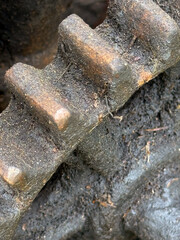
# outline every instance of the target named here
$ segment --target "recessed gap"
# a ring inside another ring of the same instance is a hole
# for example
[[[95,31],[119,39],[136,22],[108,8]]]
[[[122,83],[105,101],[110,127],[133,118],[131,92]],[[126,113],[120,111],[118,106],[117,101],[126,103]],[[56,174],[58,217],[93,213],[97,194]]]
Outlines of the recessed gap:
[[[10,96],[9,92],[5,89],[4,90],[0,90],[0,113],[1,113],[8,107],[10,100]]]
[[[74,0],[71,6],[68,10],[66,14],[66,16],[67,16],[74,13],[78,15],[88,24],[93,28],[97,27],[99,25],[103,22],[106,17],[108,6],[108,4],[109,0]]]

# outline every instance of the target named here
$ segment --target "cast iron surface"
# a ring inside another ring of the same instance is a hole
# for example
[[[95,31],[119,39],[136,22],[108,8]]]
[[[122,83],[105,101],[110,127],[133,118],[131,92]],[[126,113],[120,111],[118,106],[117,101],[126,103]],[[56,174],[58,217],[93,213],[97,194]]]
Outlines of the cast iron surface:
[[[126,159],[127,169],[121,166],[121,156],[115,157],[113,151],[99,151],[102,145],[112,144],[112,139],[102,140],[104,130],[94,130],[109,114],[114,118],[112,111],[116,111],[123,106],[137,89],[180,60],[180,30],[177,23],[155,3],[149,0],[123,1],[112,0],[110,4],[107,18],[102,25],[93,30],[76,15],[71,15],[59,25],[59,44],[57,56],[52,63],[42,70],[20,63],[13,66],[6,74],[6,82],[13,94],[10,105],[1,115],[0,129],[1,133],[0,150],[0,156],[2,200],[0,228],[0,235],[2,239],[11,239],[20,219],[42,188],[61,164],[67,161],[70,154],[77,146],[81,142],[78,148],[85,162],[94,169],[97,180],[95,185],[102,197],[94,196],[90,205],[99,206],[91,216],[82,200],[80,210],[74,199],[75,195],[81,190],[80,185],[69,193],[67,200],[64,193],[69,189],[63,188],[65,202],[75,204],[75,209],[71,208],[61,215],[62,223],[56,230],[45,235],[45,239],[67,239],[84,227],[91,239],[127,239],[124,223],[124,219],[130,211],[129,199],[135,203],[142,193],[146,194],[146,185],[142,184],[146,178],[151,178],[166,165],[172,162],[176,163],[179,159],[179,136],[174,136],[179,130],[178,119],[175,115],[178,104],[172,106],[173,120],[165,150],[160,140],[158,150],[150,154],[150,140],[143,147],[147,157],[146,161],[139,154],[128,167],[128,159]],[[84,165],[80,166],[82,176],[90,175],[91,169],[84,170]],[[178,88],[175,78],[168,77],[170,81],[175,81],[171,89]],[[132,226],[129,231],[134,232],[138,234],[138,230]],[[70,162],[78,164],[73,157]],[[146,233],[146,239],[152,239],[150,233],[148,238]],[[171,74],[179,74],[172,70]],[[174,100],[177,104],[176,94]],[[121,153],[121,147],[117,151]],[[117,119],[122,120],[120,115]],[[174,231],[179,234],[178,229]]]
[[[173,212],[178,212],[178,191],[177,187],[179,176],[179,112],[178,108],[179,90],[179,82],[175,79],[170,79],[165,73],[141,88],[125,105],[121,110],[114,114],[114,118],[108,117],[88,136],[83,141],[61,166],[53,177],[43,189],[33,203],[32,206],[21,222],[16,233],[15,240],[22,239],[62,239],[81,239],[85,240],[100,239],[123,239],[127,240],[136,239],[137,235],[143,237],[140,239],[174,239],[174,233],[179,234],[178,217],[174,218],[174,222],[168,227],[163,227],[164,223],[172,220],[174,216]],[[151,222],[156,221],[157,215],[148,215],[144,216],[144,210],[148,203],[151,207],[151,199],[158,202],[164,193],[164,187],[169,188],[175,184],[170,196],[169,194],[160,202],[162,211],[167,213],[163,215],[166,217],[162,222],[157,235],[157,229],[150,228]],[[160,238],[162,229],[164,232],[163,238]],[[146,222],[146,229],[143,224],[143,218]],[[134,210],[134,216],[130,215],[132,210]],[[138,208],[136,211],[136,204],[138,204]],[[66,228],[66,234],[63,232]],[[140,207],[144,204],[144,208]]]

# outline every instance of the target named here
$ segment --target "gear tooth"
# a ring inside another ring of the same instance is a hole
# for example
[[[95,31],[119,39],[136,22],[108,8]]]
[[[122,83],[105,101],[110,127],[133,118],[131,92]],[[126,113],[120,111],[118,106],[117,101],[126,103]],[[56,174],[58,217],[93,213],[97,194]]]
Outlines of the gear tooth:
[[[115,51],[113,47],[99,35],[96,31],[92,29],[79,17],[74,14],[65,19],[60,25],[59,28],[60,43],[58,44],[61,46],[63,45],[66,50],[65,55],[72,60],[72,62],[83,69],[83,71],[97,86],[101,87],[102,92],[107,92],[106,90],[108,89],[108,94],[110,98],[117,102],[119,97],[119,89],[122,87],[121,91],[125,91],[123,85],[126,80],[126,86],[132,85],[133,81],[132,73],[130,65]]]
[[[68,124],[71,114],[69,110],[61,104],[60,99],[59,102],[55,96],[56,94],[54,89],[50,85],[48,89],[44,87],[45,85],[45,81],[40,74],[40,70],[34,68],[23,64],[15,64],[11,69],[7,71],[6,76],[6,80],[13,90],[16,93],[21,96],[36,113],[41,121],[45,120],[47,124],[54,125],[58,130],[62,131],[65,130]]]
[[[156,55],[158,59],[160,59],[164,63],[168,64],[173,62],[176,63],[179,57],[180,53],[180,30],[176,22],[165,12],[155,3],[151,0],[122,0],[120,1],[116,1],[117,7],[116,14],[115,12],[117,22],[121,22],[121,18],[123,18],[126,24],[134,35],[141,39],[145,43],[147,47],[151,48]],[[111,2],[112,6],[114,1]],[[121,13],[119,16],[119,11]]]
[[[101,38],[99,34],[88,26],[81,18],[73,14],[66,19],[61,23],[59,27],[60,43],[64,44],[65,46],[67,56],[70,57],[75,64],[82,67],[86,75],[90,78],[99,86],[104,88],[106,84],[111,84],[115,78],[120,78],[121,74],[124,70],[128,71],[127,64],[111,46],[105,40]]]

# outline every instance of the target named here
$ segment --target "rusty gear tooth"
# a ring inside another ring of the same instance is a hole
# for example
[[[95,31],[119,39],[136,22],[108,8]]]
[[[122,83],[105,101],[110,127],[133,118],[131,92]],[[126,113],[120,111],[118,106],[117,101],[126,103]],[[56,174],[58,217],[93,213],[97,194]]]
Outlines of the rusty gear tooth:
[[[152,50],[159,60],[163,61],[163,63],[168,63],[175,64],[180,54],[180,31],[178,26],[176,22],[165,12],[155,3],[151,0],[122,0],[118,1],[111,1],[112,6],[116,2],[117,7],[115,15],[118,22],[120,23],[122,18],[124,18],[126,23],[129,27],[134,35],[143,40],[148,47]],[[121,14],[118,13],[121,12]]]
[[[11,69],[7,71],[6,76],[6,80],[8,84],[16,94],[20,95],[27,103],[36,113],[41,120],[45,120],[46,124],[54,125],[57,129],[61,131],[65,130],[68,124],[69,118],[70,120],[71,115],[70,111],[61,104],[58,100],[53,88],[49,86],[45,88],[47,82],[39,76],[38,70],[24,64],[15,64]]]
[[[109,28],[107,37],[105,38],[113,44],[114,40],[113,36],[119,34],[119,38],[115,42],[116,48],[118,46],[121,53],[125,59],[130,65],[133,72],[133,77],[135,77],[135,83],[138,88],[158,75],[170,67],[176,64],[180,59],[180,31],[179,27],[175,21],[155,3],[151,0],[129,0],[127,1],[111,0],[106,24],[109,22]],[[101,28],[96,30],[101,33]]]
[[[125,103],[132,93],[131,86],[135,86],[133,87],[136,88],[136,84],[132,76],[132,72],[131,68],[127,62],[117,53],[111,45],[107,42],[95,31],[88,26],[81,18],[74,14],[64,20],[59,26],[59,46],[66,50],[64,57],[70,58],[77,66],[82,68],[84,72],[97,86],[101,87],[101,91],[108,95],[108,97],[115,106],[113,110],[117,109],[121,105]]]
[[[122,59],[120,57],[118,53],[103,39],[92,29],[79,17],[74,14],[64,20],[59,26],[59,37],[60,41],[59,46],[63,45],[66,50],[65,56],[70,57],[73,62],[79,66],[81,66],[88,77],[89,77],[100,87],[104,88],[108,85],[117,85],[121,81],[123,77],[127,77],[131,78],[130,73],[130,68],[126,62]]]

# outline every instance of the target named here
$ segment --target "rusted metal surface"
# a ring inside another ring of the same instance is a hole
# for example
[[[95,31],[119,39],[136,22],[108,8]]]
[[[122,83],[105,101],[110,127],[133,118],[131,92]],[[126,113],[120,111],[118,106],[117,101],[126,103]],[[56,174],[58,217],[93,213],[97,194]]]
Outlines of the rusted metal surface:
[[[180,144],[180,128],[178,115],[178,98],[179,96],[178,79],[170,79],[165,73],[144,86],[117,112],[113,113],[113,117],[109,116],[81,142],[78,146],[60,167],[32,204],[32,206],[20,223],[14,240],[25,239],[29,240],[34,239],[51,239],[55,240],[64,239],[90,240],[119,239],[119,235],[124,240],[133,240],[137,239],[124,231],[126,218],[134,224],[127,225],[127,231],[134,232],[137,237],[143,234],[147,234],[142,240],[159,240],[161,232],[161,230],[167,232],[166,236],[172,236],[171,233],[179,234],[180,230],[177,224],[172,224],[168,227],[164,227],[164,223],[170,222],[173,217],[174,209],[178,208],[174,201],[169,206],[167,215],[166,200],[162,201],[161,208],[162,214],[164,209],[165,222],[160,220],[157,214],[150,214],[147,210],[146,220],[146,228],[143,228],[143,221],[138,221],[138,215],[145,219],[141,211],[141,204],[145,203],[150,197],[154,198],[158,203],[158,195],[161,199],[162,184],[166,184],[169,186],[174,183],[171,179],[178,178],[180,171],[180,156],[179,152]],[[161,224],[161,229],[159,235],[155,228],[149,235],[148,231],[154,218]],[[136,203],[140,203],[137,216],[129,215],[131,208],[136,211]],[[168,202],[172,200],[171,193],[168,197]],[[85,220],[82,225],[81,216],[84,216]],[[170,174],[169,167],[169,163],[171,166],[172,174]],[[174,239],[168,237],[162,240],[167,240]],[[175,187],[173,195],[177,196]],[[68,230],[64,235],[64,229]],[[153,233],[154,238],[150,237]],[[73,223],[76,218],[76,224]]]
[[[60,101],[60,95],[57,95],[53,88],[51,90],[51,87],[46,81],[44,85],[43,79],[38,79],[38,74],[34,68],[29,69],[23,68],[24,72],[22,69],[23,65],[19,64],[14,67],[14,71],[9,70],[7,74],[9,82],[13,88],[20,96],[26,100],[29,106],[35,110],[37,114],[42,116],[42,119],[44,119],[48,125],[52,124],[60,131],[66,128],[68,120],[71,115],[69,111],[61,105]],[[25,76],[30,76],[29,79]]]
[[[115,78],[119,79],[121,74],[122,75],[124,71],[126,73],[125,69],[127,68],[127,73],[128,71],[127,63],[123,62],[118,55],[110,45],[105,41],[93,30],[89,26],[83,22],[83,20],[79,17],[75,15],[72,15],[69,17],[60,24],[59,31],[60,42],[62,42],[62,49],[65,49],[65,54],[67,55],[67,59],[71,59],[76,64],[81,67],[88,76],[90,78],[98,85],[103,89],[104,88],[114,81]],[[131,76],[126,76],[129,78]]]
[[[9,206],[13,213],[13,208],[18,209],[18,214],[14,213],[13,218],[9,212],[4,213],[0,225],[0,234],[5,240],[11,239],[12,233],[8,234],[9,228],[4,232],[4,226],[5,216],[9,218],[11,228],[15,228],[20,217],[55,171],[59,165],[65,161],[67,157],[83,139],[90,132],[112,111],[116,110],[123,106],[138,88],[180,60],[180,30],[177,24],[160,8],[150,0],[122,1],[112,0],[110,4],[109,13],[105,22],[94,31],[75,15],[71,15],[59,25],[59,44],[58,53],[55,60],[42,71],[21,63],[14,65],[6,74],[6,82],[13,94],[11,104],[1,115],[0,129],[1,133],[0,149],[1,169],[0,174],[5,181],[5,187],[7,191],[14,190],[13,207]]]
[[[177,23],[166,13],[156,4],[152,1],[132,0],[124,1],[117,1],[117,6],[121,9],[123,16],[126,20],[127,24],[131,30],[134,35],[142,40],[147,46],[154,53],[156,58],[164,63],[169,64],[170,61],[176,61],[179,56],[179,44],[178,44],[180,36],[179,35],[179,29]],[[121,21],[121,18],[118,19]]]
[[[114,50],[114,48],[97,33],[93,30],[86,24],[76,15],[72,15],[62,22],[59,27],[60,45],[61,49],[65,49],[65,57],[68,59],[72,59],[75,65],[80,66],[85,74],[87,76],[96,84],[98,88],[97,93],[101,96],[107,95],[111,99],[118,102],[119,98],[119,94],[121,94],[119,90],[124,91],[123,97],[125,102],[129,97],[128,92],[126,97],[125,92],[130,91],[131,85],[136,87],[132,76],[132,71],[130,67],[126,61],[119,56],[118,52]],[[122,98],[120,104],[123,104]],[[119,103],[117,107],[119,107]]]
[[[4,165],[3,161],[1,164],[0,162],[0,174],[3,179],[10,185],[13,187],[23,188],[23,187],[26,183],[24,174],[23,174],[22,170],[13,166],[8,166]]]

